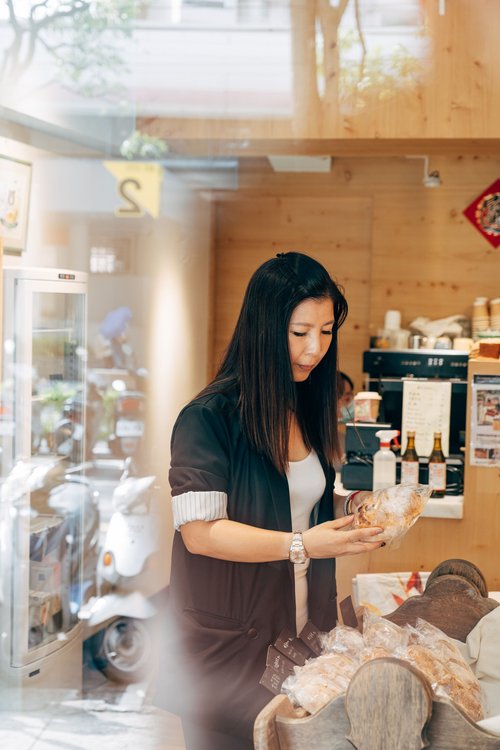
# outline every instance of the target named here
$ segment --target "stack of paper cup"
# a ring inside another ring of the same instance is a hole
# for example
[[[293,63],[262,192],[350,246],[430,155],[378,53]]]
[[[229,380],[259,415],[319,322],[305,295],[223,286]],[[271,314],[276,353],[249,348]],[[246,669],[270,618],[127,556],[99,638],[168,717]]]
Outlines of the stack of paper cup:
[[[495,298],[490,301],[490,329],[496,332],[500,331],[500,298]]]
[[[387,310],[385,314],[384,327],[385,330],[394,331],[401,329],[401,312],[397,310]]]
[[[481,332],[489,330],[490,326],[490,321],[488,307],[488,297],[477,297],[473,303],[472,322],[472,335],[475,340]]]

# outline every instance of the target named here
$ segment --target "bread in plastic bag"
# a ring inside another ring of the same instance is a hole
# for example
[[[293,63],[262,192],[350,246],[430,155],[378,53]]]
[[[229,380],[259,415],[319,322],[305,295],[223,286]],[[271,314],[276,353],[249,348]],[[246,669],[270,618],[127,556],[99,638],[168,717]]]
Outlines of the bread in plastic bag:
[[[422,513],[433,490],[428,485],[417,484],[413,485],[396,485],[388,488],[375,491],[367,495],[359,509],[353,516],[353,528],[380,526],[384,531],[377,537],[377,541],[383,541],[389,546],[397,547],[400,540],[417,520]]]
[[[408,647],[405,657],[415,666],[426,674],[436,695],[443,695],[450,698],[462,708],[472,720],[478,721],[484,718],[483,698],[479,682],[458,648],[444,632],[418,617],[415,627],[406,626],[411,634],[412,645]]]
[[[286,693],[293,705],[303,707],[311,714],[315,714],[330,701],[346,692],[349,682],[359,666],[359,660],[347,654],[335,652],[321,655],[319,657],[308,660],[303,667],[294,666],[294,674],[287,677],[282,686],[282,692]]]
[[[365,648],[370,648],[385,649],[392,657],[396,651],[406,648],[410,639],[410,634],[406,628],[402,627],[383,617],[376,615],[368,610],[364,610],[363,619],[363,644]]]
[[[338,625],[330,631],[319,635],[320,646],[323,653],[347,653],[352,656],[356,656],[360,652],[364,645],[363,636],[360,631],[355,628],[344,625]]]
[[[434,693],[438,696],[450,698],[474,721],[482,719],[484,715],[483,701],[480,685],[470,667],[463,658],[458,648],[444,632],[419,617],[415,626],[405,625],[401,627],[366,610],[363,619],[363,639],[365,646],[361,654],[361,662],[384,656],[391,656],[406,661],[423,673],[428,680]]]
[[[479,682],[454,643],[445,633],[429,623],[419,618],[414,626],[406,625],[400,626],[365,609],[362,633],[347,626],[339,625],[327,633],[321,634],[320,641],[323,651],[319,657],[308,660],[303,667],[296,666],[293,673],[284,682],[282,688],[294,706],[300,706],[313,715],[330,701],[346,692],[349,682],[361,664],[370,660],[383,657],[393,657],[406,661],[424,674],[435,694],[453,700],[474,722],[484,717],[483,700]]]

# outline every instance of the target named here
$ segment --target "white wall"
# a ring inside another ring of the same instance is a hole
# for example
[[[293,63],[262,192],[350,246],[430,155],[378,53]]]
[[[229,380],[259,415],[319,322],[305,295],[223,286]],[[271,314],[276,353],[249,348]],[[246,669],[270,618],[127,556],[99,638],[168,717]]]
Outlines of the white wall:
[[[170,458],[170,433],[179,410],[188,401],[206,384],[208,360],[208,336],[210,301],[210,270],[212,207],[210,202],[184,188],[179,181],[171,181],[171,212],[176,215],[155,222],[147,255],[151,284],[148,304],[149,322],[146,328],[148,335],[148,360],[150,367],[149,389],[150,431],[149,437],[150,457],[156,472],[166,488]],[[164,544],[167,553],[165,575],[170,576],[170,547],[173,534],[170,506],[170,496],[167,492],[165,527],[168,531]]]

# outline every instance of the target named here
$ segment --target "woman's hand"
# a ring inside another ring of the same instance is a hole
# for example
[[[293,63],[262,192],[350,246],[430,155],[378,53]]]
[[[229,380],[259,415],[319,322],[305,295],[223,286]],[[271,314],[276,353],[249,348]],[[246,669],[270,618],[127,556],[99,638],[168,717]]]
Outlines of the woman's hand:
[[[303,532],[303,542],[307,555],[311,558],[330,558],[358,554],[375,550],[383,545],[383,541],[377,541],[377,536],[384,530],[379,527],[359,528],[351,529],[352,515],[317,525]]]

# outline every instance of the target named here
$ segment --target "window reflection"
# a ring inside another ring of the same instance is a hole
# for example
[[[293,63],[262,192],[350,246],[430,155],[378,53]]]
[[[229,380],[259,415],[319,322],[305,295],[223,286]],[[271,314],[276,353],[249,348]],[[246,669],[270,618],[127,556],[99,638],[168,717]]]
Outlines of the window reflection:
[[[390,0],[333,0],[315,3],[304,0],[154,0],[148,3],[115,0],[106,4],[94,3],[84,13],[76,9],[87,5],[67,3],[40,4],[32,19],[28,21],[33,2],[15,3],[16,19],[9,21],[6,6],[0,9],[0,38],[2,99],[27,113],[46,117],[101,140],[108,150],[118,151],[120,143],[132,132],[138,117],[242,119],[271,117],[292,118],[313,94],[344,111],[356,110],[387,99],[398,89],[412,88],[422,80],[429,51],[422,5],[418,0],[410,0],[403,4]],[[72,12],[62,20],[56,16],[62,6],[72,6]],[[34,42],[30,52],[25,43],[30,24]]]

